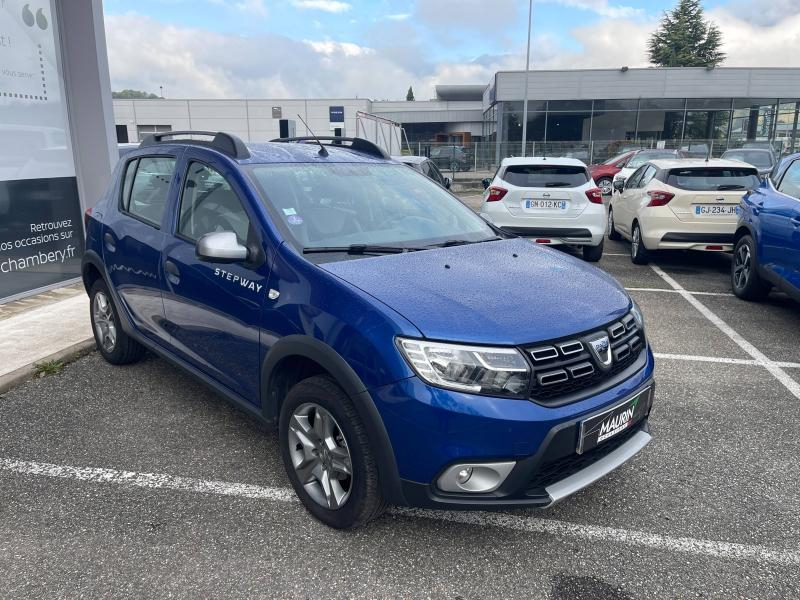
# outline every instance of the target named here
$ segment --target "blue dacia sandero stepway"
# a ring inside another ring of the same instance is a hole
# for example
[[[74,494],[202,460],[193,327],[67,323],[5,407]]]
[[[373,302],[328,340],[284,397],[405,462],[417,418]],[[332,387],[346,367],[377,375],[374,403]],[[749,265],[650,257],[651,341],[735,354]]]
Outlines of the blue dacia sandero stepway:
[[[613,278],[573,257],[508,235],[488,224],[439,185],[389,158],[379,147],[359,138],[295,138],[250,145],[225,133],[173,132],[151,136],[119,162],[107,193],[86,216],[87,238],[83,274],[98,351],[112,364],[132,363],[148,349],[184,368],[260,420],[277,424],[282,457],[294,490],[314,517],[335,528],[352,528],[375,518],[387,504],[440,508],[547,507],[597,480],[637,454],[650,440],[648,420],[654,393],[653,362],[639,308]]]

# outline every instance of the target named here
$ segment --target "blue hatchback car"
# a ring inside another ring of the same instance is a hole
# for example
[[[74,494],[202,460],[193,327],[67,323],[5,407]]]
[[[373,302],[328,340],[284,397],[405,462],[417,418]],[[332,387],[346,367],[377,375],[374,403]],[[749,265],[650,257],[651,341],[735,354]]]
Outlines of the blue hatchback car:
[[[800,153],[785,157],[778,165],[770,177],[764,179],[758,188],[746,194],[741,203],[739,221],[736,233],[731,275],[733,292],[739,297],[748,300],[759,300],[767,296],[773,286],[783,291],[796,300],[800,302]]]
[[[545,507],[587,486],[631,458],[650,441],[648,419],[654,394],[653,363],[640,310],[613,278],[571,256],[508,236],[485,222],[443,188],[396,161],[365,139],[296,138],[246,145],[233,135],[174,132],[150,137],[120,161],[107,193],[87,215],[87,243],[83,273],[98,350],[113,365],[134,362],[148,349],[188,371],[261,421],[277,424],[283,462],[296,493],[314,517],[335,528],[353,528],[377,516],[387,503],[422,507],[483,509],[516,505]]]

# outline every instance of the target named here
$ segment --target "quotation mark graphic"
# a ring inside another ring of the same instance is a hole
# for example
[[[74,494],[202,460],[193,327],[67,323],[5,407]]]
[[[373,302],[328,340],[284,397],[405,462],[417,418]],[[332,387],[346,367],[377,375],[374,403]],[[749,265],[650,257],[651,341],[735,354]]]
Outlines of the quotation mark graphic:
[[[42,9],[38,9],[35,15],[35,17],[28,3],[23,7],[22,16],[23,21],[27,26],[32,27],[36,24],[41,30],[46,30],[48,26],[48,21]]]

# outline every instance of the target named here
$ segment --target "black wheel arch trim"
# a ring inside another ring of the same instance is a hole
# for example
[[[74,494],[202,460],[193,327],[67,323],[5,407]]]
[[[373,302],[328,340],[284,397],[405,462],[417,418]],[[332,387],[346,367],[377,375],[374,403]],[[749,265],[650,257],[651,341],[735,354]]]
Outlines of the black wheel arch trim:
[[[301,334],[292,334],[284,337],[277,341],[269,351],[262,365],[261,376],[261,407],[263,419],[267,422],[274,423],[278,420],[280,403],[284,398],[277,398],[277,392],[271,384],[276,373],[276,369],[282,360],[293,357],[302,357],[315,362],[334,378],[351,399],[367,429],[378,466],[382,492],[386,500],[395,504],[406,504],[402,493],[399,473],[390,439],[382,419],[369,392],[359,377],[342,356],[324,342],[310,336]]]
[[[111,283],[107,270],[100,256],[93,250],[87,249],[84,254],[82,261],[81,272],[83,283],[87,293],[90,294],[90,287],[87,280],[88,268],[91,266],[97,269],[111,294],[124,332],[138,341],[142,342],[143,337],[138,334],[115,288]]]

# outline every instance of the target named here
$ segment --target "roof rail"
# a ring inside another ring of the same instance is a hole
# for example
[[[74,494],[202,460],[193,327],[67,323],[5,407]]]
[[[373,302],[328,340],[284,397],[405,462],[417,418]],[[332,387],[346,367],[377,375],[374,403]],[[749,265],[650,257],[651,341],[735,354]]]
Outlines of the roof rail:
[[[336,146],[343,145],[342,142],[349,142],[349,146],[345,146],[352,150],[380,158],[389,159],[390,157],[384,150],[374,143],[362,138],[355,138],[335,136],[322,136],[318,137],[308,136],[303,137],[298,137],[278,138],[271,140],[271,142],[292,143],[301,143],[310,142],[316,144],[322,141],[332,142],[328,146]]]
[[[147,136],[140,144],[140,148],[159,144],[167,138],[184,135],[212,137],[212,141],[206,141],[190,139],[171,140],[170,143],[180,143],[195,144],[213,148],[235,159],[245,159],[251,156],[249,151],[243,141],[235,135],[223,132],[216,132],[184,130],[186,131],[170,131],[155,133]]]

